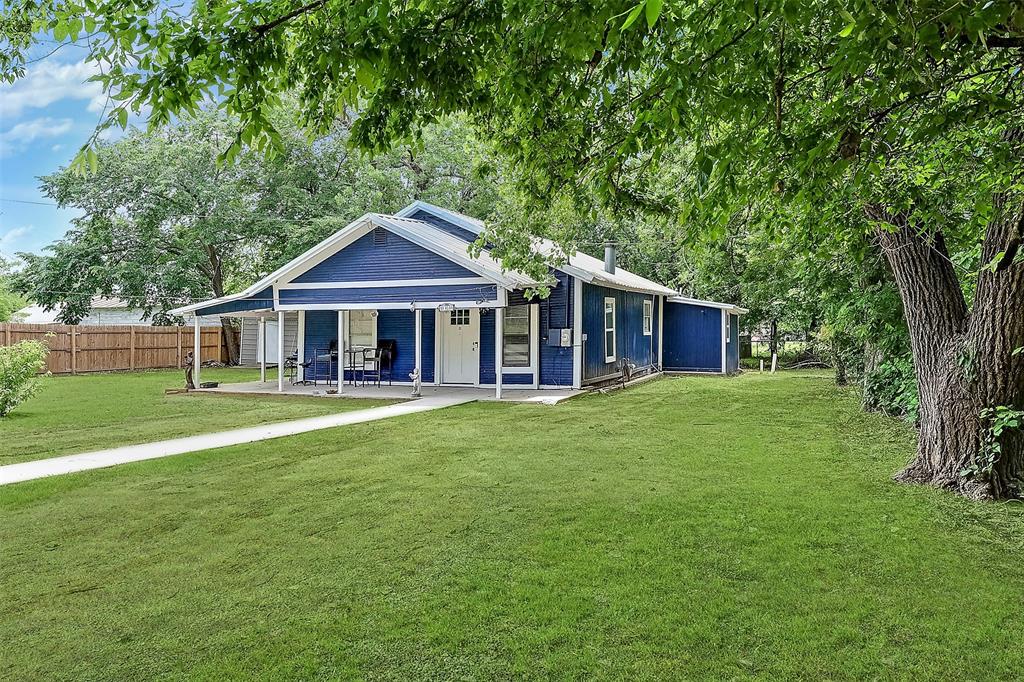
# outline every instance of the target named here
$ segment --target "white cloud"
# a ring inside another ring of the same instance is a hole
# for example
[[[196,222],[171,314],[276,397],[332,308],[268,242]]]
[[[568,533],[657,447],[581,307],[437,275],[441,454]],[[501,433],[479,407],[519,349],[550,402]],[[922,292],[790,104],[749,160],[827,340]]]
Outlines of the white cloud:
[[[73,123],[70,119],[56,119],[48,117],[43,117],[19,123],[6,131],[0,132],[0,158],[11,155],[25,149],[36,140],[56,137],[66,134],[71,130]]]
[[[99,73],[98,68],[94,65],[83,62],[75,63],[62,63],[50,61],[43,61],[31,67],[25,77],[12,84],[0,84],[0,121],[17,119],[26,110],[34,108],[43,108],[61,100],[88,100],[87,110],[94,113],[100,112],[106,100],[101,84],[96,82],[87,82],[87,79]]]
[[[0,252],[6,252],[13,253],[15,242],[32,231],[32,225],[19,227],[10,229],[0,234]]]

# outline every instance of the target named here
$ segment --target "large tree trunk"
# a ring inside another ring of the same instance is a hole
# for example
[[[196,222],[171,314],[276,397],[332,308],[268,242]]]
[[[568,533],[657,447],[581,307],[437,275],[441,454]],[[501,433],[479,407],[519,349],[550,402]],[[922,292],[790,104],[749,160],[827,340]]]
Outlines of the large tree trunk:
[[[223,330],[227,355],[227,364],[232,365],[238,365],[240,361],[240,352],[238,335],[236,333],[235,318],[227,317],[221,317],[220,319]]]
[[[926,233],[909,224],[905,215],[887,213],[879,206],[868,207],[869,218],[894,227],[879,230],[879,240],[901,295],[909,330],[919,392],[919,440],[916,458],[897,476],[897,480],[932,484],[951,489],[975,498],[1019,496],[1019,479],[1024,477],[1024,450],[1019,432],[1008,432],[1002,439],[999,455],[983,452],[982,443],[989,423],[981,417],[983,408],[1005,405],[1019,408],[1024,402],[1024,356],[1012,353],[1024,343],[1024,266],[1013,263],[1014,243],[1019,243],[1022,208],[1019,197],[997,197],[998,209],[986,235],[984,250],[986,262],[1005,252],[1001,267],[980,275],[973,311],[969,311],[941,233]]]

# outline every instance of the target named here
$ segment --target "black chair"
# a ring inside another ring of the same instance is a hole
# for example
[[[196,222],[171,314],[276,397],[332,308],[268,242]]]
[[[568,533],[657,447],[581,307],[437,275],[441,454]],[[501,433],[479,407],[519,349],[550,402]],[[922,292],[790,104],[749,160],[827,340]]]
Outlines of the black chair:
[[[379,387],[381,378],[381,357],[379,348],[364,348],[361,355],[362,359],[358,368],[361,385],[365,386],[368,379]]]
[[[379,339],[377,343],[379,362],[378,376],[381,378],[386,374],[389,386],[392,385],[394,361],[397,355],[397,342],[393,339]]]

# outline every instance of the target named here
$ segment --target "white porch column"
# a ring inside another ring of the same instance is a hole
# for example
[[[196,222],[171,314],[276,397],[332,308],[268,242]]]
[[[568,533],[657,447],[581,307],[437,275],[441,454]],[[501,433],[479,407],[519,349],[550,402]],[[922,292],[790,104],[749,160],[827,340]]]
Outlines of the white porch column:
[[[346,337],[345,310],[338,310],[337,329],[338,340],[337,345],[338,359],[337,363],[338,377],[338,394],[343,393],[345,365],[346,364],[345,343]]]
[[[415,353],[414,351],[415,360],[414,373],[416,378],[414,380],[414,395],[419,395],[420,391],[420,387],[423,381],[422,370],[422,310],[418,308],[415,311]]]
[[[278,332],[277,336],[278,356],[278,391],[283,393],[284,389],[285,374],[284,370],[285,358],[284,340],[285,334],[285,311],[278,311]]]
[[[495,308],[495,396],[497,400],[501,400],[502,396],[503,349],[503,340],[504,308]]]
[[[200,379],[201,357],[201,328],[198,314],[193,314],[194,324],[194,339],[193,378],[196,389],[200,387],[201,377]]]
[[[262,316],[258,318],[258,330],[260,354],[260,382],[265,383],[267,379],[267,343],[266,332],[267,326],[265,317]]]
[[[663,371],[663,350],[664,328],[663,326],[664,310],[667,300],[665,296],[659,296],[658,317],[658,369]]]
[[[297,316],[297,342],[296,378],[300,383],[305,381],[303,364],[305,360],[304,348],[305,342],[305,311],[298,311]]]

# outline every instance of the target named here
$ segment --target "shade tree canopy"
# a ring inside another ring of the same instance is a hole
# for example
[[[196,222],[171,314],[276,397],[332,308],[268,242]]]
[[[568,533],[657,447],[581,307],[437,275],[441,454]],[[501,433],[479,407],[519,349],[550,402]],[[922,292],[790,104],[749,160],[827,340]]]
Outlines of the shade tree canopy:
[[[408,3],[350,0],[196,2],[182,9],[151,2],[100,0],[15,0],[3,10],[5,41],[0,68],[7,77],[18,77],[34,36],[45,30],[60,40],[91,34],[91,58],[103,67],[100,78],[113,98],[106,123],[124,126],[128,112],[147,107],[156,126],[212,101],[238,119],[227,161],[249,146],[281,152],[286,145],[270,114],[288,92],[297,92],[299,113],[307,128],[324,135],[339,117],[355,113],[350,140],[361,149],[382,152],[448,113],[466,112],[513,162],[528,197],[596,197],[605,204],[627,205],[717,234],[751,201],[811,216],[814,234],[848,229],[851,244],[866,238],[878,246],[903,301],[921,397],[919,453],[901,478],[932,483],[977,496],[1017,496],[1024,476],[1024,434],[1003,428],[992,448],[994,426],[985,415],[997,408],[1020,408],[1024,394],[1024,357],[1013,352],[1024,343],[1024,265],[1020,262],[1024,9],[1012,0],[962,3],[951,0],[899,0],[889,3],[776,0],[574,2],[430,0]],[[965,275],[953,262],[961,243],[978,256]],[[98,157],[90,146],[79,162],[94,168]]]

